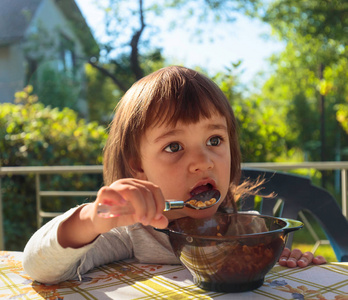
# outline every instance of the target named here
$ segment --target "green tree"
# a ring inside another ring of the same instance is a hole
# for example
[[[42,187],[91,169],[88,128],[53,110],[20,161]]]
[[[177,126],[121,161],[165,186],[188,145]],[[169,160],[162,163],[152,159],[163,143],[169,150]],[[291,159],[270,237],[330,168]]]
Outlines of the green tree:
[[[302,148],[307,155],[307,159],[314,160],[333,160],[340,156],[343,148],[347,146],[347,140],[345,135],[338,125],[335,117],[337,104],[343,104],[348,94],[346,85],[347,77],[346,69],[348,54],[346,33],[348,28],[347,16],[348,10],[348,3],[344,1],[309,0],[297,1],[280,0],[269,2],[268,8],[258,11],[264,21],[269,22],[280,39],[287,41],[287,46],[284,52],[278,56],[274,56],[271,61],[276,67],[276,72],[264,86],[263,95],[275,102],[284,101],[289,109],[286,117],[288,125],[298,136],[296,143]]]
[[[195,18],[198,22],[199,26],[192,29],[195,36],[209,35],[209,31],[206,27],[207,21],[216,22],[225,21],[229,22],[234,21],[234,12],[246,12],[257,6],[260,0],[242,0],[224,1],[226,0],[210,1],[169,0],[156,2],[141,0],[135,0],[131,1],[125,0],[118,1],[114,0],[108,0],[101,2],[96,0],[96,3],[105,13],[106,42],[101,43],[101,55],[98,61],[95,59],[90,59],[90,64],[101,72],[106,76],[110,77],[119,90],[125,92],[133,82],[141,78],[145,75],[154,70],[151,66],[158,63],[163,66],[164,59],[162,56],[162,50],[156,46],[153,38],[163,25],[158,23],[161,18],[163,19],[167,30],[176,26],[184,26],[191,30],[191,26],[187,26],[187,21]],[[173,11],[175,15],[171,14]]]
[[[109,63],[92,67],[91,63],[85,67],[87,82],[87,100],[89,111],[89,116],[90,120],[98,121],[105,124],[110,122],[115,107],[117,103],[121,98],[126,90],[134,83],[135,78],[130,71],[126,55],[123,55],[120,61],[113,60]],[[147,53],[142,56],[143,61],[141,67],[147,75],[148,74],[164,66],[164,60],[160,52],[156,51],[155,53]],[[115,82],[112,75],[108,72],[116,73],[119,81],[124,85],[125,90],[121,89]]]
[[[215,37],[209,33],[208,23],[213,25],[217,22],[228,22],[232,23],[237,12],[247,13],[254,9],[259,4],[259,0],[208,1],[202,0],[197,1],[181,0],[151,1],[139,0],[125,1],[109,0],[105,1],[95,1],[95,5],[104,12],[105,29],[106,33],[99,45],[101,50],[99,58],[91,58],[89,64],[98,71],[99,75],[94,74],[91,69],[87,67],[88,83],[87,96],[91,120],[100,120],[104,121],[108,119],[112,108],[133,83],[142,77],[166,65],[166,61],[162,54],[162,49],[156,45],[156,35],[160,30],[170,32],[173,28],[180,27],[191,31],[193,38],[197,39],[206,38],[212,41]],[[196,26],[187,26],[188,23],[194,23]],[[113,89],[109,83],[115,84]],[[98,96],[98,86],[101,92]]]
[[[80,91],[80,82],[69,76],[64,72],[60,72],[51,68],[47,66],[41,69],[41,76],[40,83],[36,85],[36,89],[35,90],[39,98],[44,105],[56,107],[62,109],[66,107],[78,111],[78,102]]]
[[[299,1],[285,0],[279,0],[275,1],[271,1],[266,9],[263,8],[258,11],[263,20],[271,24],[277,32],[279,32],[282,38],[289,37],[289,33],[304,36],[310,35],[321,42],[326,42],[330,40],[340,41],[343,45],[347,43],[348,15],[348,2],[344,0],[303,0]]]
[[[300,36],[296,36],[291,39],[283,53],[272,58],[272,63],[276,65],[276,71],[266,83],[262,91],[263,97],[269,99],[274,103],[282,103],[288,112],[283,115],[289,127],[298,136],[294,141],[308,155],[307,159],[314,160],[321,160],[321,152],[320,97],[325,97],[325,111],[323,112],[325,119],[325,132],[327,145],[336,145],[340,144],[343,147],[348,146],[337,123],[335,116],[335,105],[343,103],[348,94],[348,91],[345,83],[347,80],[345,49],[338,46],[336,42],[332,40],[323,48],[321,42],[308,36],[304,37]],[[326,147],[326,159],[331,160],[335,159],[337,149],[334,147]],[[322,63],[324,65],[322,78],[319,77],[319,68]]]
[[[31,94],[33,87],[29,87],[16,94],[17,105],[6,103],[0,105],[0,166],[41,166],[64,165],[93,165],[102,163],[102,150],[106,141],[107,133],[104,127],[100,126],[95,122],[88,122],[79,118],[76,112],[67,108],[62,109],[46,107],[41,103],[37,102],[37,97]],[[2,186],[4,225],[6,249],[13,250],[22,250],[27,240],[36,229],[35,181],[33,177],[20,175],[2,178]],[[85,190],[97,190],[102,184],[101,176],[84,175],[74,176],[68,174],[64,176],[43,176],[41,186],[42,190],[78,190],[83,186]],[[51,211],[65,211],[69,208],[86,200],[73,198],[69,199],[51,198],[44,206]]]
[[[291,142],[294,137],[293,133],[289,129],[283,117],[285,112],[284,108],[279,102],[276,106],[274,103],[255,94],[245,97],[238,89],[239,85],[238,76],[234,74],[238,71],[238,64],[226,69],[225,72],[220,72],[211,78],[217,83],[229,100],[234,110],[235,116],[239,125],[239,139],[244,162],[256,162],[288,160],[290,156],[293,156],[297,149],[291,148]]]
[[[346,105],[341,104],[343,105],[337,105],[337,119],[340,124],[347,134],[348,134],[348,104]]]
[[[106,124],[110,122],[115,107],[118,100],[122,95],[119,89],[115,85],[110,78],[104,75],[96,69],[91,66],[92,65],[87,64],[85,69],[87,82],[87,91],[86,95],[87,99],[89,115],[89,119],[92,121],[97,121],[101,123]]]

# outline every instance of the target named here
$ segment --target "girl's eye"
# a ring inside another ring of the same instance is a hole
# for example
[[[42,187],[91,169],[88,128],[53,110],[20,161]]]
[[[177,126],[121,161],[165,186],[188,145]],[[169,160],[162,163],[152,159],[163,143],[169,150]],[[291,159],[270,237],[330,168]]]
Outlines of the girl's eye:
[[[172,153],[177,152],[183,149],[182,148],[179,144],[180,143],[173,143],[169,144],[164,150],[167,152],[171,152]]]
[[[221,138],[217,136],[213,137],[209,139],[207,144],[210,146],[216,146],[220,145],[221,141]]]

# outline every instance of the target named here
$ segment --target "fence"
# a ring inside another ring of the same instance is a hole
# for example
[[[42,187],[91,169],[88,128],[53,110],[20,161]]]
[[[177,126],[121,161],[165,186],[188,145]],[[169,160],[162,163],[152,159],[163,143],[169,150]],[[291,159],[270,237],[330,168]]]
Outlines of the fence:
[[[41,191],[40,176],[44,174],[57,174],[72,173],[76,174],[80,173],[87,174],[91,174],[102,173],[103,168],[100,164],[93,166],[54,166],[32,167],[0,167],[0,249],[4,249],[3,232],[3,224],[1,179],[3,176],[20,175],[24,175],[35,174],[35,182],[37,214],[37,222],[39,227],[41,226],[43,218],[48,217],[48,218],[53,217],[59,214],[54,212],[44,212],[41,208],[41,197],[63,196],[61,197],[79,196],[87,197],[97,195],[96,191],[89,192],[85,191]],[[348,162],[307,162],[303,163],[246,163],[242,164],[242,167],[259,169],[266,169],[286,171],[299,169],[332,170],[340,171],[340,178],[342,211],[344,216],[348,217],[347,200],[347,178]]]

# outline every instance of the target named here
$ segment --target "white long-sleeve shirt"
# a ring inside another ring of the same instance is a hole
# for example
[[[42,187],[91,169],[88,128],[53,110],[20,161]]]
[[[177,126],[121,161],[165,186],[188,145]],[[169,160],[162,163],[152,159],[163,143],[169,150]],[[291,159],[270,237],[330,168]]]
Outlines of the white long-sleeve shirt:
[[[139,223],[129,226],[115,228],[108,232],[97,237],[97,239],[91,243],[80,248],[63,248],[58,242],[57,234],[59,225],[73,214],[77,208],[73,208],[65,213],[53,219],[42,227],[31,237],[24,250],[24,255],[23,266],[28,275],[35,280],[44,283],[52,284],[71,279],[81,279],[81,275],[98,266],[120,260],[131,258],[136,258],[140,263],[169,264],[180,264],[173,251],[167,235],[155,230],[150,226],[144,226]]]

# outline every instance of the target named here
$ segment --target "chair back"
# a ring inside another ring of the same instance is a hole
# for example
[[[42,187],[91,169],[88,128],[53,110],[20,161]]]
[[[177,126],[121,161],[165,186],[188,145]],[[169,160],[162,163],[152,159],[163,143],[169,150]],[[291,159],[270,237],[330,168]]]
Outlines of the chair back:
[[[307,212],[316,219],[323,229],[334,251],[338,261],[348,261],[348,221],[343,214],[337,202],[329,192],[322,188],[312,185],[310,179],[296,175],[268,170],[261,170],[244,168],[242,171],[242,181],[248,179],[255,180],[260,177],[265,179],[260,192],[261,198],[258,204],[259,212],[262,214],[294,219],[297,219],[299,212]],[[254,210],[259,197],[251,197],[241,200],[240,209],[244,211],[250,210]],[[286,246],[291,247],[293,237],[291,233],[288,238]],[[262,198],[262,195],[269,195],[274,192],[276,197],[270,198]]]

